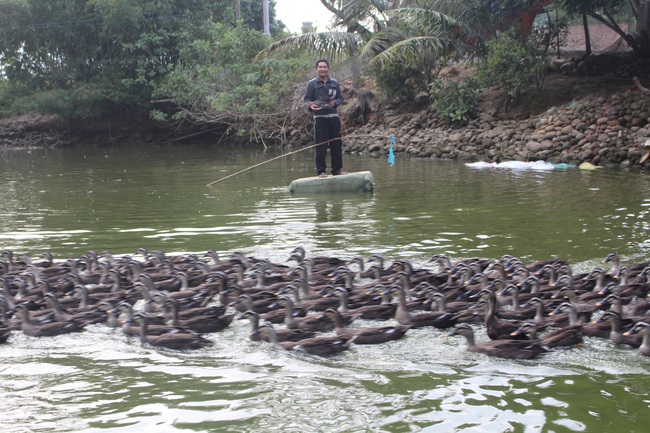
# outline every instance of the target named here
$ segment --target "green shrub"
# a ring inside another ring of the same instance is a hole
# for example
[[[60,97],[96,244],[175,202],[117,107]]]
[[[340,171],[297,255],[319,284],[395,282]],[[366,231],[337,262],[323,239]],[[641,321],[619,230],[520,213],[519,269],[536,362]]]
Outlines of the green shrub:
[[[517,100],[525,87],[533,82],[543,82],[545,60],[543,54],[539,52],[538,47],[534,40],[524,38],[518,35],[517,31],[513,29],[505,33],[501,33],[498,38],[486,42],[487,55],[484,61],[477,65],[477,76],[484,87],[499,85],[512,99]],[[538,91],[542,90],[538,85]]]
[[[77,89],[61,89],[41,90],[31,93],[26,92],[18,96],[15,91],[7,92],[7,105],[4,109],[5,114],[20,114],[33,111],[46,114],[54,114],[73,119],[87,119],[100,117],[109,113],[113,106],[102,93],[95,88],[88,86]]]
[[[372,71],[377,85],[381,90],[381,97],[388,100],[407,101],[413,99],[418,89],[418,84],[421,78],[421,73],[415,69],[409,68],[401,64],[397,64],[390,67],[379,68],[379,66]]]
[[[449,79],[438,78],[429,85],[429,94],[432,101],[432,107],[437,111],[441,118],[447,119],[451,122],[460,122],[465,123],[475,116],[479,101],[479,95],[476,82],[470,79],[465,83]]]

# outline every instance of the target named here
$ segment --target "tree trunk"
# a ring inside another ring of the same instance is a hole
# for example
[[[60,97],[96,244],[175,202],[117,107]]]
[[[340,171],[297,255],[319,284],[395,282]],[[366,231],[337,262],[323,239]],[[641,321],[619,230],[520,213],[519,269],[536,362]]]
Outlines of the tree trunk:
[[[582,16],[583,20],[583,25],[585,37],[585,50],[586,56],[590,56],[592,54],[592,50],[590,36],[589,27],[586,13],[583,12]]]

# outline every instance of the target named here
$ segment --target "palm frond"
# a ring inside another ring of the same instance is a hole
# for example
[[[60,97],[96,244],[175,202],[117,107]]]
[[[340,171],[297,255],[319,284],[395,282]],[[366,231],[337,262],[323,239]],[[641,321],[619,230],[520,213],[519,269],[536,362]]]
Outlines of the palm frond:
[[[470,30],[465,28],[457,19],[445,14],[434,10],[418,8],[402,8],[387,12],[389,16],[403,23],[416,29],[419,34],[425,35],[438,36],[449,35],[453,33],[470,32]]]
[[[432,36],[422,36],[420,37],[413,37],[395,44],[390,47],[386,50],[376,55],[369,63],[371,65],[377,65],[383,68],[389,65],[399,63],[415,67],[429,64],[433,65],[453,55],[458,56],[464,55],[466,51],[474,48],[455,39],[434,37]]]
[[[407,30],[396,27],[389,27],[377,33],[363,46],[360,54],[361,58],[367,61],[369,61],[379,54],[385,51],[393,45],[399,42],[407,39],[411,36]]]
[[[267,56],[278,51],[282,51],[290,53],[305,52],[318,54],[319,57],[326,57],[332,62],[336,63],[357,54],[362,44],[362,40],[359,35],[345,32],[319,32],[292,36],[274,42],[256,56],[256,60]]]

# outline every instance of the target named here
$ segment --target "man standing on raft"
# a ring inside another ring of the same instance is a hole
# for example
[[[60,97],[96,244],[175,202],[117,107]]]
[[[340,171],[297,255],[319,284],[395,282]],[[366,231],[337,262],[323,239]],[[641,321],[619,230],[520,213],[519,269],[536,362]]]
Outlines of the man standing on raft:
[[[327,177],[326,157],[328,145],[330,150],[331,160],[331,171],[332,175],[348,174],[341,171],[343,166],[342,155],[341,123],[336,108],[343,103],[343,97],[339,84],[336,80],[329,77],[329,62],[325,59],[319,59],[316,64],[317,77],[308,82],[304,99],[307,109],[314,114],[314,137],[315,143],[324,143],[317,146],[315,152],[316,169],[318,177]]]

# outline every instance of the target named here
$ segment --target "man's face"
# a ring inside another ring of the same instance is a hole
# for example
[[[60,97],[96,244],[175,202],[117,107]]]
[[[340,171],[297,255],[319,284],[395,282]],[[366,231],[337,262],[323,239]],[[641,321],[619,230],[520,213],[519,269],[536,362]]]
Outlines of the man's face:
[[[328,76],[329,66],[324,62],[319,62],[317,66],[317,73],[319,77],[319,78],[324,79]]]

